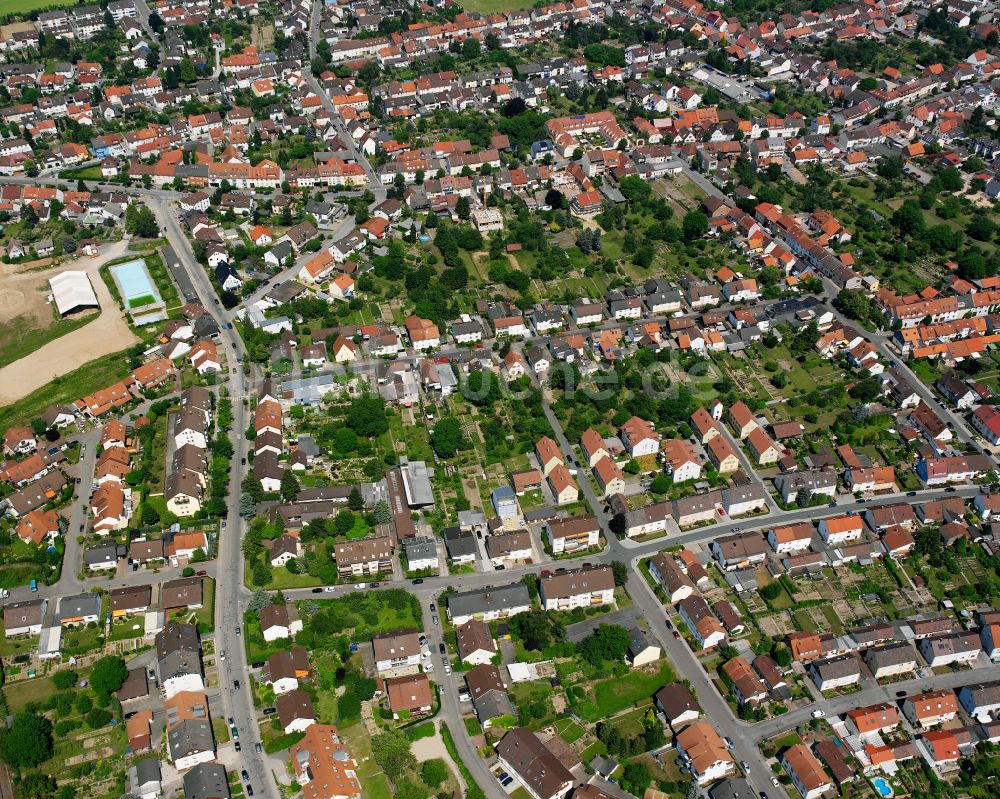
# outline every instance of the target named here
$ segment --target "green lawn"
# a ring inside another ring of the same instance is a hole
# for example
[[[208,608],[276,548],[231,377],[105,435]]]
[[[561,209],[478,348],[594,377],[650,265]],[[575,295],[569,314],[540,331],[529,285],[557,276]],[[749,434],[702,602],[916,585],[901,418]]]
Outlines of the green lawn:
[[[79,180],[103,180],[104,178],[100,164],[92,166],[64,170],[59,173],[59,177],[64,179]],[[46,5],[44,2],[37,2],[32,5],[39,7]]]
[[[267,584],[266,588],[270,590],[280,590],[315,587],[324,584],[317,578],[308,574],[293,574],[283,567],[277,567],[272,570],[271,581]],[[250,570],[250,566],[247,562],[245,573],[249,580]]]
[[[0,367],[10,364],[30,354],[50,342],[78,329],[96,319],[99,313],[88,312],[78,317],[57,319],[42,327],[35,327],[34,321],[22,315],[0,324]]]
[[[531,0],[460,0],[460,4],[467,10],[478,12],[485,15],[500,12],[530,8],[535,4]]]
[[[43,704],[57,691],[51,677],[36,677],[36,678],[12,683],[8,681],[4,692],[7,699],[9,709],[11,714],[16,714],[30,704]]]
[[[611,716],[631,706],[641,700],[650,698],[654,693],[665,685],[676,681],[676,677],[670,665],[664,662],[657,673],[648,674],[634,671],[623,678],[612,678],[595,683],[592,687],[593,702],[582,702],[577,709],[579,716],[588,722]]]
[[[814,631],[816,628],[816,623],[808,612],[804,608],[796,611],[792,614],[793,620],[798,628],[803,631]]]
[[[103,637],[103,630],[101,626],[70,629],[65,627],[62,636],[61,650],[64,655],[79,656],[98,648]]]
[[[59,377],[16,402],[0,408],[0,429],[5,429],[18,424],[26,424],[38,417],[50,404],[67,404],[93,392],[106,387],[128,375],[130,371],[128,359],[124,355],[123,351],[103,356],[87,363],[75,370]]]
[[[570,718],[564,718],[556,723],[556,729],[558,733],[567,743],[571,744],[580,738],[585,734],[585,730],[578,724]]]
[[[358,724],[341,730],[341,734],[349,745],[349,749],[357,764],[357,775],[362,787],[362,792],[365,799],[392,799],[392,792],[387,778],[373,758],[370,739],[362,726]]]
[[[156,302],[156,298],[151,294],[148,294],[130,299],[128,304],[130,309],[141,307],[153,304]]]
[[[32,651],[37,647],[39,638],[38,636],[19,636],[12,638],[5,638],[0,639],[0,657],[9,658],[20,654],[24,654]]]
[[[54,2],[51,0],[5,0],[2,5],[2,12],[4,16],[19,14],[24,14],[37,9],[44,9],[62,7],[67,7],[76,4],[67,2]]]
[[[409,593],[398,589],[359,592],[335,599],[314,599],[304,600],[297,603],[304,626],[309,624],[307,606],[315,605],[320,609],[334,608],[345,613],[345,630],[350,627],[354,629],[353,640],[367,640],[373,634],[406,628],[424,629],[416,600],[411,600]],[[395,593],[404,595],[406,601],[399,603],[400,607],[394,608],[389,600],[389,595]],[[359,609],[360,602],[365,604]]]

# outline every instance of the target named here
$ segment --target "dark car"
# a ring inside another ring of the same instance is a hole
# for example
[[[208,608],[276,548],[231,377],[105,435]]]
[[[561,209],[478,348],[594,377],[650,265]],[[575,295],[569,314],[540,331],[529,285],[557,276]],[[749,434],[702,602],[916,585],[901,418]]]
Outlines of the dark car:
[[[834,502],[829,503],[828,507],[834,508],[832,507],[837,507],[837,502],[834,501]]]
[[[414,585],[418,585],[423,584],[424,581],[423,578],[417,578],[412,580],[412,584]]]
[[[206,570],[199,570],[196,574],[196,576],[203,577],[208,575],[206,574],[208,574]]]
[[[234,747],[236,752],[241,752],[241,742],[237,739],[235,742]]]
[[[246,793],[248,797],[250,797],[254,796],[254,790],[252,785],[248,783],[246,786]]]
[[[380,585],[380,583],[376,582],[375,582],[371,584],[371,588],[378,588]]]
[[[674,629],[673,633],[673,637],[676,639],[680,639],[680,635],[678,631]]]
[[[916,496],[917,492],[915,491],[909,491],[908,493],[907,491],[907,496],[910,497]]]
[[[901,698],[906,696],[907,695],[907,691],[903,690],[896,692],[896,696]]]
[[[957,491],[957,488],[954,486],[950,486],[946,488],[945,487],[945,492],[948,493],[953,493]]]
[[[429,603],[429,607],[432,612],[436,611],[436,606],[434,602]]]
[[[243,769],[241,772],[241,776],[242,778],[245,782],[249,782],[250,778],[250,776],[247,770]]]
[[[864,504],[866,501],[866,499],[862,498],[856,500],[856,504]]]
[[[233,686],[234,690],[240,690],[241,684],[239,679],[233,681]]]
[[[439,644],[439,650],[442,655],[447,653],[446,652],[446,645],[442,642],[440,643]]]
[[[323,593],[323,589],[319,587],[312,589],[312,593],[316,594],[317,593]]]

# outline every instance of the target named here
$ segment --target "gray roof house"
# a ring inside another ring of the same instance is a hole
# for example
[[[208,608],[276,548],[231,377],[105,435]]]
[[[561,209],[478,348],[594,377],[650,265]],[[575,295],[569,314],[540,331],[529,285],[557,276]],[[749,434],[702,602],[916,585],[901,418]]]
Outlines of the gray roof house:
[[[457,627],[472,618],[479,618],[485,621],[511,616],[530,610],[531,602],[527,586],[520,581],[507,586],[489,587],[453,594],[448,599],[448,615]]]
[[[475,561],[478,549],[475,535],[470,531],[464,531],[457,527],[448,527],[443,530],[442,534],[450,560],[454,563],[470,563]]]
[[[86,623],[90,621],[95,621],[100,617],[101,599],[99,595],[92,593],[84,593],[61,598],[59,605],[58,617],[61,624]]]
[[[514,709],[508,695],[500,673],[496,666],[489,664],[479,664],[465,674],[466,681],[477,717],[485,729],[491,726],[492,720],[503,715],[514,715]]]
[[[215,753],[215,742],[210,720],[194,719],[189,719],[182,722],[167,733],[168,752],[178,771],[196,764],[196,758],[205,757],[205,753]]]
[[[161,795],[161,772],[160,761],[155,758],[147,758],[134,763],[128,770],[129,788],[130,793],[137,795],[142,799],[155,799]]]
[[[225,766],[220,763],[214,762],[205,762],[197,765],[185,774],[183,778],[184,795],[186,799],[228,799],[230,794]]]

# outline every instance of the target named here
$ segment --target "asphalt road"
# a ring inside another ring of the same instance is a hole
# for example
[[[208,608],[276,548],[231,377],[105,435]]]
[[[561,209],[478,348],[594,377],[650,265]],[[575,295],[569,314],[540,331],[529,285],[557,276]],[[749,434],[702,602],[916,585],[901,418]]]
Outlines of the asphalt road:
[[[225,383],[233,402],[233,423],[229,433],[234,449],[230,478],[226,530],[220,534],[216,570],[215,618],[214,644],[217,652],[226,652],[225,662],[220,659],[221,698],[226,717],[234,719],[242,749],[240,758],[242,766],[250,775],[256,794],[269,799],[277,796],[274,778],[268,771],[262,752],[257,754],[254,745],[260,741],[255,711],[251,697],[248,666],[241,636],[238,632],[242,625],[243,560],[241,546],[243,522],[237,510],[243,473],[239,466],[241,458],[246,456],[246,442],[243,434],[248,422],[247,408],[241,399],[246,393],[243,371],[236,366],[237,358],[245,354],[241,340],[236,331],[222,326],[219,339],[228,364]],[[216,294],[204,269],[196,260],[190,244],[180,228],[173,210],[165,199],[156,196],[149,203],[180,260],[180,269],[185,273],[202,305],[213,309]],[[232,687],[237,679],[242,687],[237,691]]]

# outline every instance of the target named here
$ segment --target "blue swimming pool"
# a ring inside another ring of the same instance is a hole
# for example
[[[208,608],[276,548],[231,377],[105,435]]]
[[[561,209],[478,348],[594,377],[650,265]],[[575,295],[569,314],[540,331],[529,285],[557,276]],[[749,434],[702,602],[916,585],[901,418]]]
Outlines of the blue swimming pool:
[[[147,270],[145,263],[141,258],[110,267],[110,271],[118,287],[126,308],[132,308],[161,302],[161,298],[157,289]]]
[[[875,777],[872,781],[876,789],[882,797],[892,797],[894,793],[893,789],[883,777]]]

